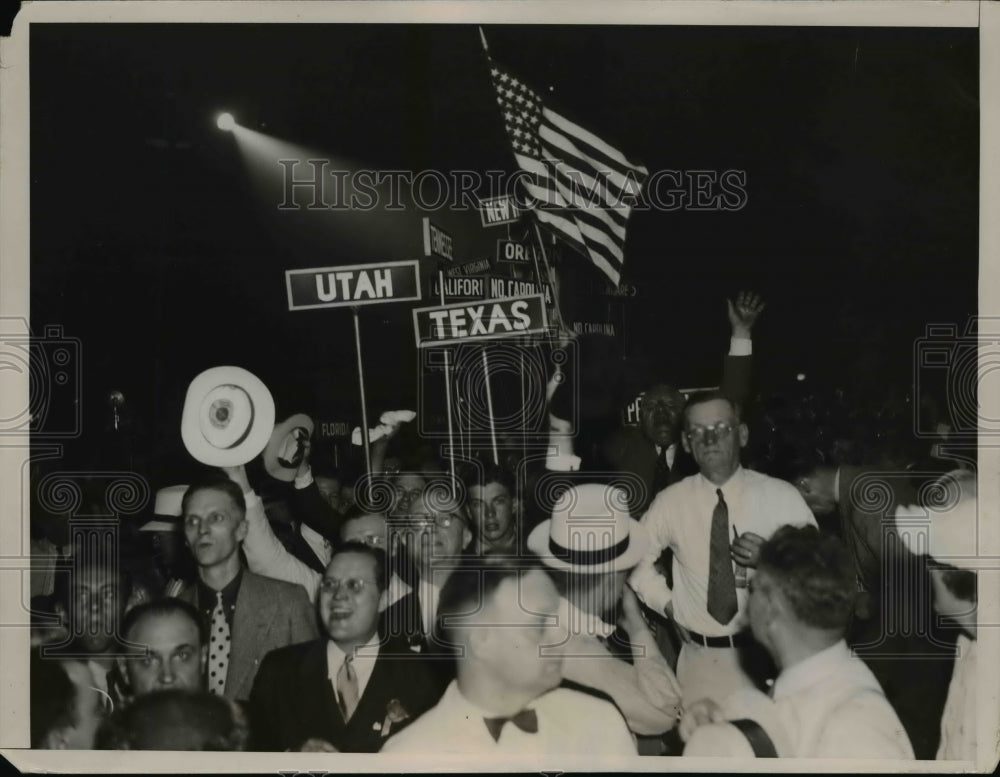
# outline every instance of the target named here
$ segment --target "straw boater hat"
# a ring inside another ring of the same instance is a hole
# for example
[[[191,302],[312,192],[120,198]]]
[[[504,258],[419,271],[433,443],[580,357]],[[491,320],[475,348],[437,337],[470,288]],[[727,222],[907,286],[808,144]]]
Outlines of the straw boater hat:
[[[188,487],[187,485],[175,485],[159,489],[156,493],[154,507],[154,518],[141,526],[139,531],[173,531],[180,530],[180,517],[182,513],[182,498]]]
[[[181,423],[181,435],[188,452],[199,462],[215,467],[238,466],[247,463],[263,451],[274,428],[275,412],[273,399],[267,387],[252,373],[236,366],[221,366],[204,371],[193,380],[188,388]]]
[[[302,460],[304,452],[304,444],[312,435],[314,428],[314,422],[308,415],[298,413],[276,425],[264,450],[262,457],[266,471],[277,480],[291,483],[295,478],[297,469]]]
[[[978,558],[978,501],[976,497],[976,483],[974,474],[964,471],[956,471],[943,476],[935,483],[937,495],[936,504],[925,508],[916,505],[898,506],[895,515],[895,529],[903,543],[914,555],[929,555],[937,561],[962,569],[976,570],[983,565]]]
[[[634,567],[647,554],[649,543],[645,531],[639,522],[631,518],[628,511],[626,494],[620,487],[598,484],[570,485],[553,506],[552,517],[538,525],[528,537],[528,548],[550,567],[580,574],[599,574],[615,571],[623,571]]]

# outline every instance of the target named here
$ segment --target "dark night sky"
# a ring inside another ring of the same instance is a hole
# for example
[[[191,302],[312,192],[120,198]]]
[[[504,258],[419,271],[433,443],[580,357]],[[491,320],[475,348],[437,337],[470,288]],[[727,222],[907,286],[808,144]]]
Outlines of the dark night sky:
[[[280,214],[274,196],[255,196],[231,137],[214,129],[214,113],[229,107],[241,122],[282,140],[378,169],[513,169],[474,26],[142,25],[33,25],[31,41],[31,253],[33,330],[54,322],[83,341],[85,406],[92,429],[101,424],[102,396],[112,387],[126,391],[156,445],[174,446],[184,388],[197,371],[217,363],[239,363],[257,372],[273,387],[280,409],[318,408],[329,417],[351,409],[355,392],[350,318],[346,312],[287,313],[282,279],[285,268],[418,257],[420,248],[409,219],[373,211],[362,243],[339,233],[344,219],[332,213]],[[644,365],[688,385],[713,381],[726,338],[724,297],[745,286],[764,293],[769,306],[755,333],[759,385],[774,388],[799,371],[822,383],[865,368],[875,348],[884,384],[908,382],[913,343],[930,321],[963,322],[976,308],[978,204],[978,31],[970,29],[493,26],[486,29],[493,56],[549,97],[550,104],[653,170],[746,170],[748,203],[740,212],[638,212],[630,222],[624,279],[641,290],[626,310],[625,355],[593,356],[589,368],[630,375]],[[417,384],[408,307],[388,305],[365,317],[371,402],[379,407],[404,406]],[[442,216],[462,258],[480,258],[503,231],[479,229],[476,214]],[[589,278],[583,259],[567,253],[564,271]]]

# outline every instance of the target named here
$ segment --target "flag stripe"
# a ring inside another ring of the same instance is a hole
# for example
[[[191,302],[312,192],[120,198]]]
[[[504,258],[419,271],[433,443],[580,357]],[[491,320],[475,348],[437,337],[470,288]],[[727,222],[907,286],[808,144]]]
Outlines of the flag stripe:
[[[545,106],[540,96],[523,83],[491,62],[491,75],[501,113],[516,162],[530,177],[520,181],[538,221],[587,258],[616,285],[619,281],[623,264],[627,222],[632,210],[630,201],[639,195],[649,172],[645,167],[633,164],[619,151],[592,133]]]
[[[649,174],[645,166],[638,166],[631,163],[618,151],[588,131],[561,116],[551,109],[543,108],[543,116],[548,119],[550,123],[567,135],[576,137],[591,147],[594,153],[600,155],[606,164],[616,163],[615,166],[619,169],[626,170],[630,169],[640,172],[644,177]]]

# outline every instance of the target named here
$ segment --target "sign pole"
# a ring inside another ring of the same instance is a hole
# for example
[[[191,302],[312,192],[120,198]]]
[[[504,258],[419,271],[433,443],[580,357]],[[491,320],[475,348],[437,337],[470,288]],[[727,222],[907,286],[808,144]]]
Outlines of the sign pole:
[[[520,385],[522,401],[521,433],[522,445],[522,461],[527,460],[527,443],[526,439],[527,425],[525,415],[526,401],[525,394],[526,392],[524,378],[525,371],[523,350],[519,349]]]
[[[487,346],[484,346],[482,352],[485,384],[489,419],[493,457],[495,465],[499,465],[499,460],[495,428],[494,413],[489,375],[489,366],[487,354]]]
[[[452,408],[451,375],[449,354],[447,346],[444,351],[444,365],[445,379],[449,452],[448,457],[452,500],[456,498],[456,480],[454,458],[454,446]],[[441,305],[445,306],[445,290],[443,269],[439,269],[439,288]]]
[[[356,306],[352,308],[355,338],[362,417],[361,429],[365,455],[366,473],[369,477],[369,487],[370,489],[371,463],[371,457],[369,433],[366,399],[363,370],[362,353],[359,322],[359,308]]]

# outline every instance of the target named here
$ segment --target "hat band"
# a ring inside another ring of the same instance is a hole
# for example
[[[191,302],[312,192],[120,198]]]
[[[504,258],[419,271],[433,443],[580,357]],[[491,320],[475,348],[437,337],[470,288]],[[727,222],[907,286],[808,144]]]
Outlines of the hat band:
[[[252,401],[251,400],[250,409],[250,419],[242,435],[234,442],[225,449],[231,450],[243,444],[249,436],[253,429],[254,423],[255,409]]]
[[[596,550],[576,550],[563,546],[550,536],[549,541],[549,548],[554,556],[572,565],[585,566],[594,566],[613,561],[622,556],[627,551],[631,537],[627,535],[622,541],[608,548]]]

